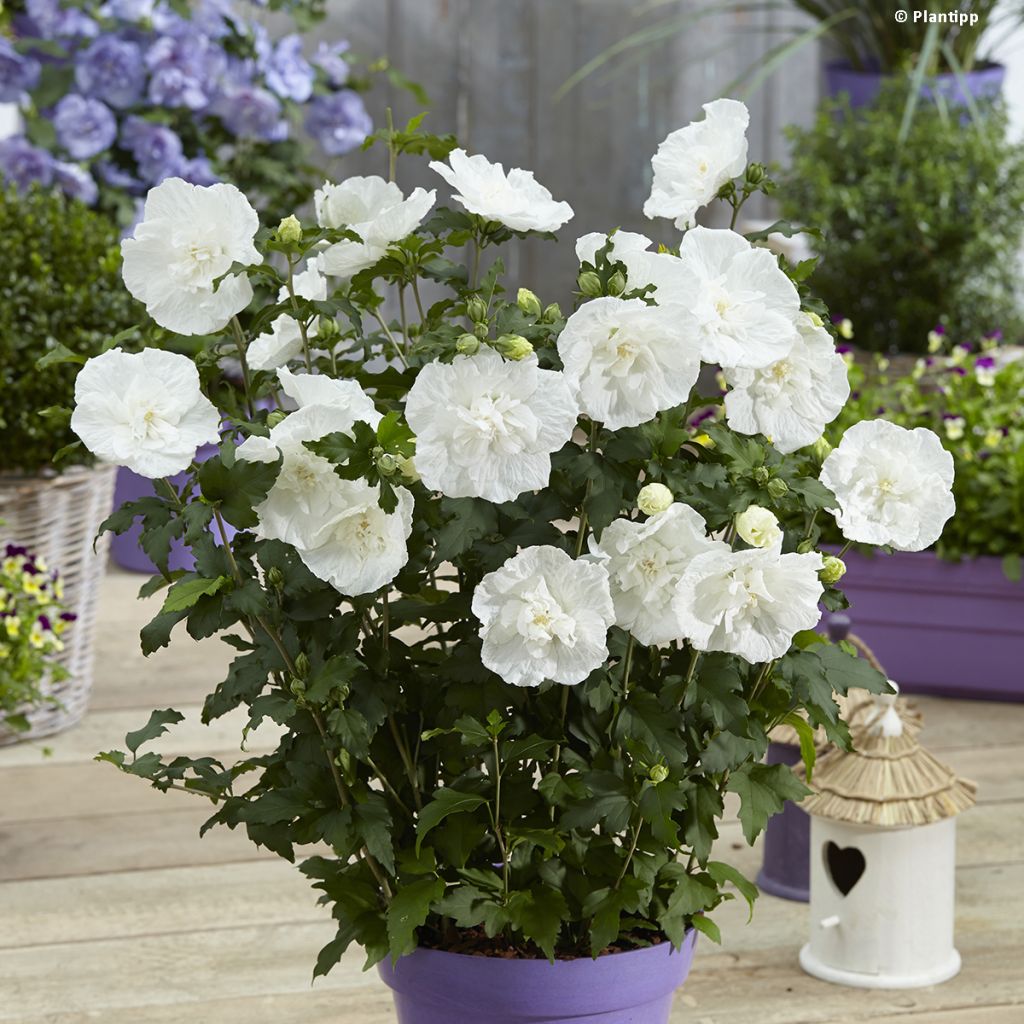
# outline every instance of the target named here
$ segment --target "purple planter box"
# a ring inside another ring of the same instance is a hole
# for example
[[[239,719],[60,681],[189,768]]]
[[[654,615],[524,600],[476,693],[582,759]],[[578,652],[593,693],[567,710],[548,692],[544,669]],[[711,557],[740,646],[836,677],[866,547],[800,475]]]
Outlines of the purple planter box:
[[[421,948],[400,960],[393,968],[388,960],[377,966],[381,977],[393,991],[399,1024],[578,1024],[667,1024],[675,990],[685,981],[693,960],[696,932],[691,929],[678,953],[669,943],[601,957],[554,961],[478,957]]]
[[[921,94],[928,97],[936,93],[941,94],[946,103],[954,107],[966,107],[967,102],[964,92],[964,84],[972,99],[993,99],[1001,94],[1006,72],[1005,66],[998,64],[991,64],[960,76],[949,73],[932,77],[922,85]],[[851,107],[855,109],[871,105],[875,100],[887,75],[877,71],[857,71],[844,61],[827,63],[824,69],[825,89],[828,96],[835,97],[842,93],[848,94]]]
[[[869,556],[849,552],[844,558],[849,570],[840,585],[849,599],[853,630],[872,648],[889,675],[905,691],[955,697],[1024,702],[1024,584],[1007,581],[998,558],[981,558],[957,563],[943,562],[930,552]]]
[[[763,863],[756,882],[763,891],[784,899],[805,902],[809,900],[810,855],[810,816],[795,803],[787,801],[782,812],[770,818],[766,828],[763,844]],[[796,765],[802,760],[799,746],[783,743],[769,742],[766,764]]]

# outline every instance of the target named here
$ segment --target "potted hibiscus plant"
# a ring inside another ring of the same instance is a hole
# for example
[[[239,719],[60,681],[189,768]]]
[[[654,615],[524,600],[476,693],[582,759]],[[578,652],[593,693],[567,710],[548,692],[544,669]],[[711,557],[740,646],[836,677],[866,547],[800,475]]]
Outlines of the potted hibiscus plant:
[[[160,612],[142,633],[145,652],[165,646],[179,623],[193,639],[218,633],[238,652],[227,676],[205,700],[207,722],[244,706],[250,728],[271,719],[281,731],[275,751],[234,761],[163,756],[149,746],[183,716],[163,709],[103,759],[163,790],[182,789],[216,804],[208,824],[245,828],[251,840],[302,866],[338,924],[314,971],[323,975],[354,942],[394,990],[401,1022],[667,1019],[673,992],[688,973],[697,933],[718,939],[712,911],[726,898],[755,899],[755,886],[712,851],[726,793],[737,795],[745,837],[752,842],[771,814],[806,791],[787,766],[761,764],[770,728],[788,720],[810,740],[812,726],[849,741],[831,694],[855,686],[881,691],[886,681],[853,653],[814,632],[821,602],[841,607],[837,562],[816,551],[824,512],[890,523],[948,495],[946,478],[925,473],[868,508],[863,482],[910,472],[910,459],[880,468],[872,450],[808,447],[847,397],[841,358],[793,278],[769,251],[728,230],[687,229],[677,252],[656,251],[639,235],[581,239],[580,304],[571,315],[506,282],[499,247],[512,236],[553,235],[573,214],[525,170],[508,170],[410,126],[379,134],[393,154],[429,152],[455,203],[378,178],[351,178],[316,193],[317,224],[290,217],[270,229],[236,188],[165,181],[150,194],[142,223],[123,247],[125,282],[163,326],[221,334],[223,352],[242,360],[268,332],[243,396],[208,389],[215,368],[167,352],[110,350],[80,371],[72,424],[89,449],[156,479],[187,470],[190,483],[113,514],[106,527],[122,531],[139,514],[161,568],[171,539],[183,537],[195,553],[195,571],[156,575],[145,591],[167,590]],[[717,197],[735,208],[764,185],[763,167],[746,165],[746,109],[728,101],[668,138],[655,168],[658,213],[688,227],[698,207]],[[733,379],[722,423],[688,426],[697,409],[718,404],[694,390],[704,363],[719,363]],[[255,277],[285,289],[285,299],[251,312],[251,331],[238,325]],[[316,258],[326,297],[299,296],[293,281]],[[894,427],[889,450],[915,452],[938,440]],[[218,443],[219,454],[196,468],[192,456],[201,444]],[[256,406],[268,394],[281,399],[270,413]]]

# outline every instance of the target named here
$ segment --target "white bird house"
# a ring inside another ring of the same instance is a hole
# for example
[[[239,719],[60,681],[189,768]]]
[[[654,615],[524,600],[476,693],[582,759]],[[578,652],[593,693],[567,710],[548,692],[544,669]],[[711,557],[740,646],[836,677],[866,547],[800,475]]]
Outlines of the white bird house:
[[[800,964],[807,973],[827,981],[856,987],[901,989],[931,985],[951,978],[960,970],[960,957],[954,945],[956,815],[974,804],[974,784],[961,779],[919,745],[914,730],[904,728],[891,696],[879,698],[879,713],[854,732],[854,751],[833,750],[818,762],[809,787],[814,791],[800,805],[811,815],[810,940],[800,951]]]

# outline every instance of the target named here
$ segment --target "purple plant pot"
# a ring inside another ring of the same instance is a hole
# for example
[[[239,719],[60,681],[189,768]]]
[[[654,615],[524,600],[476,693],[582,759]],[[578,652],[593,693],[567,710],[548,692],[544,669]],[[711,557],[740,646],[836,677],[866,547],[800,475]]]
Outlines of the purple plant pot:
[[[922,86],[921,93],[927,98],[939,93],[948,105],[955,107],[968,106],[964,86],[972,99],[994,99],[1001,93],[1006,73],[1005,67],[1000,64],[990,64],[959,76],[951,73],[942,74],[928,79]],[[845,92],[849,97],[850,106],[855,109],[870,106],[876,99],[883,83],[888,76],[880,71],[859,71],[842,61],[827,63],[824,69],[825,89],[828,96],[833,97]]]
[[[399,1024],[610,1024],[667,1024],[675,990],[685,981],[693,960],[696,932],[689,931],[680,950],[675,952],[669,943],[601,957],[555,961],[478,957],[420,948],[393,966],[387,961],[377,966],[381,977],[393,991]]]
[[[851,552],[843,557],[849,570],[840,585],[849,598],[853,630],[872,648],[889,675],[905,691],[953,697],[1024,702],[1024,584],[1007,581],[998,558],[979,558],[958,563],[943,562],[930,552],[867,556]]]
[[[110,551],[115,561],[122,569],[154,575],[158,570],[140,546],[141,520],[137,518],[132,527],[123,534],[111,537]],[[114,510],[128,501],[133,501],[156,493],[153,481],[121,466],[117,474],[114,496]],[[178,570],[191,571],[195,564],[192,554],[182,540],[174,540],[171,544],[168,566],[171,571]],[[217,445],[205,445],[198,450],[196,458],[200,463],[218,453]],[[187,482],[188,474],[182,473],[170,478],[171,483],[180,490]],[[237,532],[229,525],[225,524],[229,539]]]
[[[770,818],[767,825],[763,845],[763,864],[756,883],[763,891],[784,899],[805,902],[809,900],[810,848],[810,817],[796,804],[787,801],[782,812]],[[770,742],[766,757],[766,764],[783,764],[792,766],[802,761],[799,746],[784,743]]]

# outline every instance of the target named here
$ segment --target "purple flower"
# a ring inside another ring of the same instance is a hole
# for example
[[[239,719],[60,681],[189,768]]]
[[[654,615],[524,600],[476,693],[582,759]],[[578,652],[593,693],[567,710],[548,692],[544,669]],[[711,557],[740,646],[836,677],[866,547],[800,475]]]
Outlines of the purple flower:
[[[996,365],[996,361],[993,357],[985,356],[980,356],[975,361],[975,368],[994,368]]]
[[[109,0],[100,8],[100,13],[105,17],[135,23],[151,19],[154,14],[155,4],[154,0]]]
[[[177,170],[177,176],[192,184],[200,186],[207,186],[215,184],[221,180],[214,170],[208,159],[202,155],[181,162]]]
[[[24,92],[31,90],[37,84],[41,70],[40,65],[36,60],[18,53],[10,41],[4,37],[0,37],[0,102],[18,102]]]
[[[99,194],[97,184],[91,175],[84,169],[76,164],[61,162],[54,162],[54,177],[56,182],[67,196],[90,206],[95,205]]]
[[[37,621],[42,628],[46,630],[51,630],[51,622],[49,618],[44,614],[39,614],[37,617]]]
[[[690,419],[689,425],[692,429],[698,427],[707,420],[715,416],[715,407],[710,407],[699,412]]]
[[[53,117],[53,121],[59,143],[66,149],[73,159],[82,160],[90,158],[106,149],[114,142],[117,131],[116,119],[110,109],[103,102],[72,93],[64,96],[57,105]]]
[[[326,154],[333,156],[343,155],[361,144],[372,130],[373,124],[359,94],[351,90],[342,90],[331,94],[318,96],[311,103],[306,122],[307,131],[318,141]]]
[[[963,377],[967,375],[967,371],[963,367],[955,366],[950,369],[950,372],[959,376]]]
[[[122,127],[120,139],[121,145],[131,153],[137,164],[139,173],[146,181],[156,183],[174,174],[183,157],[183,145],[177,134],[169,127],[148,121],[141,117],[131,116],[126,119]]]
[[[986,340],[998,342],[1002,341],[1004,336],[1002,329],[997,329],[988,333],[984,336]]]
[[[96,169],[104,183],[118,190],[130,192],[141,192],[144,188],[144,183],[113,163],[104,161],[96,164]]]
[[[32,145],[22,136],[16,136],[0,141],[0,171],[5,179],[15,184],[20,189],[24,189],[35,182],[45,186],[52,184],[54,171],[54,161],[48,152]]]
[[[76,61],[75,78],[79,90],[85,95],[95,97],[113,107],[122,109],[133,105],[141,96],[145,80],[145,70],[141,48],[137,43],[108,34],[97,39],[86,49],[80,53]]]
[[[841,355],[844,355],[853,352],[853,346],[840,344],[836,346],[836,352]]]
[[[234,89],[220,98],[215,109],[227,129],[238,138],[255,138],[267,141],[280,141],[288,137],[288,125],[282,114],[280,101],[268,91],[257,86]]]
[[[17,36],[24,37],[36,37],[52,42],[96,37],[99,30],[96,22],[75,6],[63,7],[63,0],[26,0],[24,14],[17,16],[14,21]]]
[[[932,330],[934,334],[941,335],[945,335],[946,330],[943,324],[939,323],[934,326]]]
[[[146,54],[146,64],[152,73],[148,91],[149,100],[157,106],[185,107],[192,110],[203,109],[211,103],[217,87],[217,82],[227,67],[226,54],[207,36],[193,30],[174,35],[162,35],[152,44]]]
[[[347,83],[349,75],[349,66],[343,55],[350,50],[350,44],[343,40],[330,44],[320,41],[312,60],[313,64],[320,68],[325,74],[330,85],[335,88],[339,88]]]
[[[297,34],[291,34],[281,39],[274,48],[264,67],[266,82],[270,89],[281,97],[303,104],[311,97],[315,75],[313,68],[302,56],[302,38]]]

